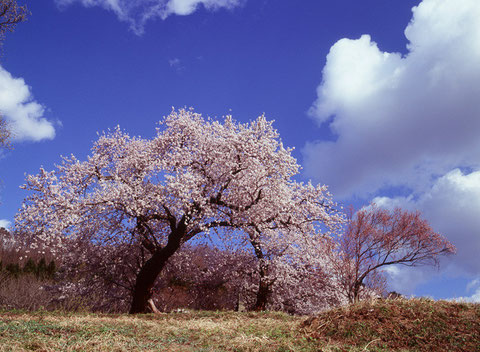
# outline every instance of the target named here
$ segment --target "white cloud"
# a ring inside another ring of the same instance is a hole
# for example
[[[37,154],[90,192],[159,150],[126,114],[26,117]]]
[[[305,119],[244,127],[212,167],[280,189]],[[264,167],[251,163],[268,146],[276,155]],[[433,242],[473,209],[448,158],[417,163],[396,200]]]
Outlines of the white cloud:
[[[11,223],[10,221],[4,219],[0,219],[0,228],[3,228],[1,227],[8,229],[10,227]]]
[[[176,58],[174,58],[168,60],[169,66],[173,69],[178,73],[180,73],[184,71],[185,69],[185,67],[180,59]]]
[[[173,58],[168,60],[170,67],[179,67],[181,65],[181,61],[177,58]]]
[[[480,71],[480,0],[423,0],[413,11],[413,18],[404,33],[409,41],[407,56],[381,51],[367,34],[356,40],[342,39],[333,45],[327,57],[327,62],[323,70],[323,80],[317,90],[318,98],[310,109],[310,115],[320,123],[330,123],[330,127],[338,138],[334,141],[317,141],[306,145],[303,151],[305,159],[304,164],[307,175],[327,184],[335,195],[345,198],[354,194],[365,196],[386,186],[406,186],[419,192],[430,185],[433,180],[457,167],[470,167],[476,169],[480,167]]]
[[[453,298],[452,300],[457,301],[467,302],[474,303],[480,303],[480,279],[478,278],[471,281],[468,285],[467,283],[466,291],[469,292],[474,291],[470,296]]]
[[[166,7],[167,9],[167,15],[171,14],[182,15],[188,15],[194,12],[197,8],[199,4],[203,4],[207,10],[214,10],[218,9],[222,7],[228,8],[232,8],[240,4],[240,0],[169,0]]]
[[[32,96],[30,88],[22,78],[15,78],[8,72],[0,66],[0,113],[4,119],[8,122],[12,130],[13,139],[19,141],[26,140],[39,141],[45,139],[53,139],[55,135],[55,130],[52,123],[44,118],[44,107],[35,101]]]
[[[473,290],[471,289],[480,288],[480,278],[477,278],[468,283],[466,287],[467,292]]]
[[[478,258],[480,251],[480,170],[465,174],[460,169],[455,169],[437,180],[430,189],[426,190],[423,194],[417,197],[410,196],[393,198],[383,197],[377,197],[373,201],[380,206],[390,208],[398,206],[408,209],[418,209],[429,222],[433,228],[451,241],[457,247],[457,254],[448,258],[443,264],[446,272],[451,275],[480,276],[480,262]]]
[[[428,268],[410,267],[398,265],[393,265],[389,266],[385,266],[382,271],[387,275],[388,279],[388,291],[394,291],[403,295],[412,295],[417,285],[423,282],[428,278],[432,278],[431,277],[433,273],[432,268]]]
[[[119,20],[129,23],[130,27],[135,33],[139,35],[143,33],[146,22],[151,19],[157,18],[165,19],[171,15],[189,15],[196,11],[201,5],[212,12],[221,8],[231,9],[241,5],[245,0],[55,0],[59,6],[64,7],[77,2],[87,7],[98,6],[102,7],[115,13]]]

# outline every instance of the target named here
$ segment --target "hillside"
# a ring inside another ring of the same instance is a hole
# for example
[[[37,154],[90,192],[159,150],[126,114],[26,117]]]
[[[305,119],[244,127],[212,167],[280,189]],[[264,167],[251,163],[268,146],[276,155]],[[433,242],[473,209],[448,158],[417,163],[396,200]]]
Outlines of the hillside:
[[[364,302],[356,305],[335,309],[311,318],[290,316],[283,313],[252,313],[193,311],[183,311],[166,314],[129,316],[125,315],[54,312],[39,311],[35,312],[9,311],[0,312],[0,351],[300,351],[403,351],[480,351],[480,305],[437,302],[426,300],[390,300],[388,301]]]
[[[480,351],[480,304],[455,303],[444,301],[436,301],[425,299],[397,299],[391,300],[366,301],[357,304],[328,311],[316,317],[310,318],[301,325],[303,331],[308,337],[332,346],[342,346],[338,351],[348,351],[354,346],[367,348],[372,351]]]

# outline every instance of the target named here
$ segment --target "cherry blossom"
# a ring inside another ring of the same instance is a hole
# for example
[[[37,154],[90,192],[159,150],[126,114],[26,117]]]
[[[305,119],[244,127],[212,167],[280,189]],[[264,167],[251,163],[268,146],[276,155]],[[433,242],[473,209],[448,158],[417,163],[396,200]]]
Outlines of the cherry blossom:
[[[169,260],[188,241],[212,237],[225,244],[251,246],[258,261],[259,284],[256,307],[264,310],[266,299],[271,293],[272,275],[277,276],[289,265],[294,268],[298,257],[306,264],[315,257],[316,247],[309,245],[317,239],[326,239],[344,221],[325,186],[299,183],[293,180],[300,167],[291,153],[292,149],[284,148],[278,133],[263,115],[246,124],[238,123],[230,115],[221,120],[205,118],[191,110],[181,109],[170,114],[161,121],[155,137],[151,139],[130,136],[119,128],[100,135],[86,161],[80,161],[75,156],[63,157],[62,163],[53,171],[40,170],[39,174],[28,176],[23,188],[30,192],[16,217],[17,230],[30,235],[31,247],[69,255],[79,262],[88,261],[92,249],[120,267],[125,265],[118,254],[118,264],[113,254],[128,251],[138,265],[135,270],[130,313],[147,312],[156,280]]]

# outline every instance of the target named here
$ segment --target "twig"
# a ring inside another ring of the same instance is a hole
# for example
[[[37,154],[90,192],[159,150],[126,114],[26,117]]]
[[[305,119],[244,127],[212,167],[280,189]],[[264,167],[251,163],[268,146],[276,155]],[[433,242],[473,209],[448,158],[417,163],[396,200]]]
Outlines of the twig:
[[[371,341],[364,347],[363,351],[368,351],[367,348],[370,344],[378,340],[382,340],[380,338],[376,338],[378,339],[375,339]]]

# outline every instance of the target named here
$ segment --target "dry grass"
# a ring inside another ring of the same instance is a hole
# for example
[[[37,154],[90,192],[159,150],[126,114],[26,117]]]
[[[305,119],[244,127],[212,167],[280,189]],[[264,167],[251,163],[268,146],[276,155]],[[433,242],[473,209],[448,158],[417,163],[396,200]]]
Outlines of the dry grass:
[[[199,311],[189,311],[155,315],[93,314],[85,313],[5,311],[0,313],[0,351],[180,351],[184,352],[193,351],[322,351],[326,352],[361,351],[464,351],[469,352],[480,351],[480,305],[424,300],[387,300],[367,302],[332,310],[312,318],[290,316],[282,313],[250,313]]]
[[[308,340],[298,333],[298,326],[305,318],[293,317],[280,313],[193,312],[173,313],[159,315],[142,315],[138,316],[118,315],[71,314],[42,312],[31,313],[19,312],[7,312],[0,314],[0,351],[165,351],[317,351],[316,342]]]
[[[463,351],[467,352],[480,351],[480,305],[423,299],[398,299],[390,300],[365,301],[357,304],[332,310],[307,320],[302,326],[303,332],[311,338],[329,346],[329,351],[445,351]]]

